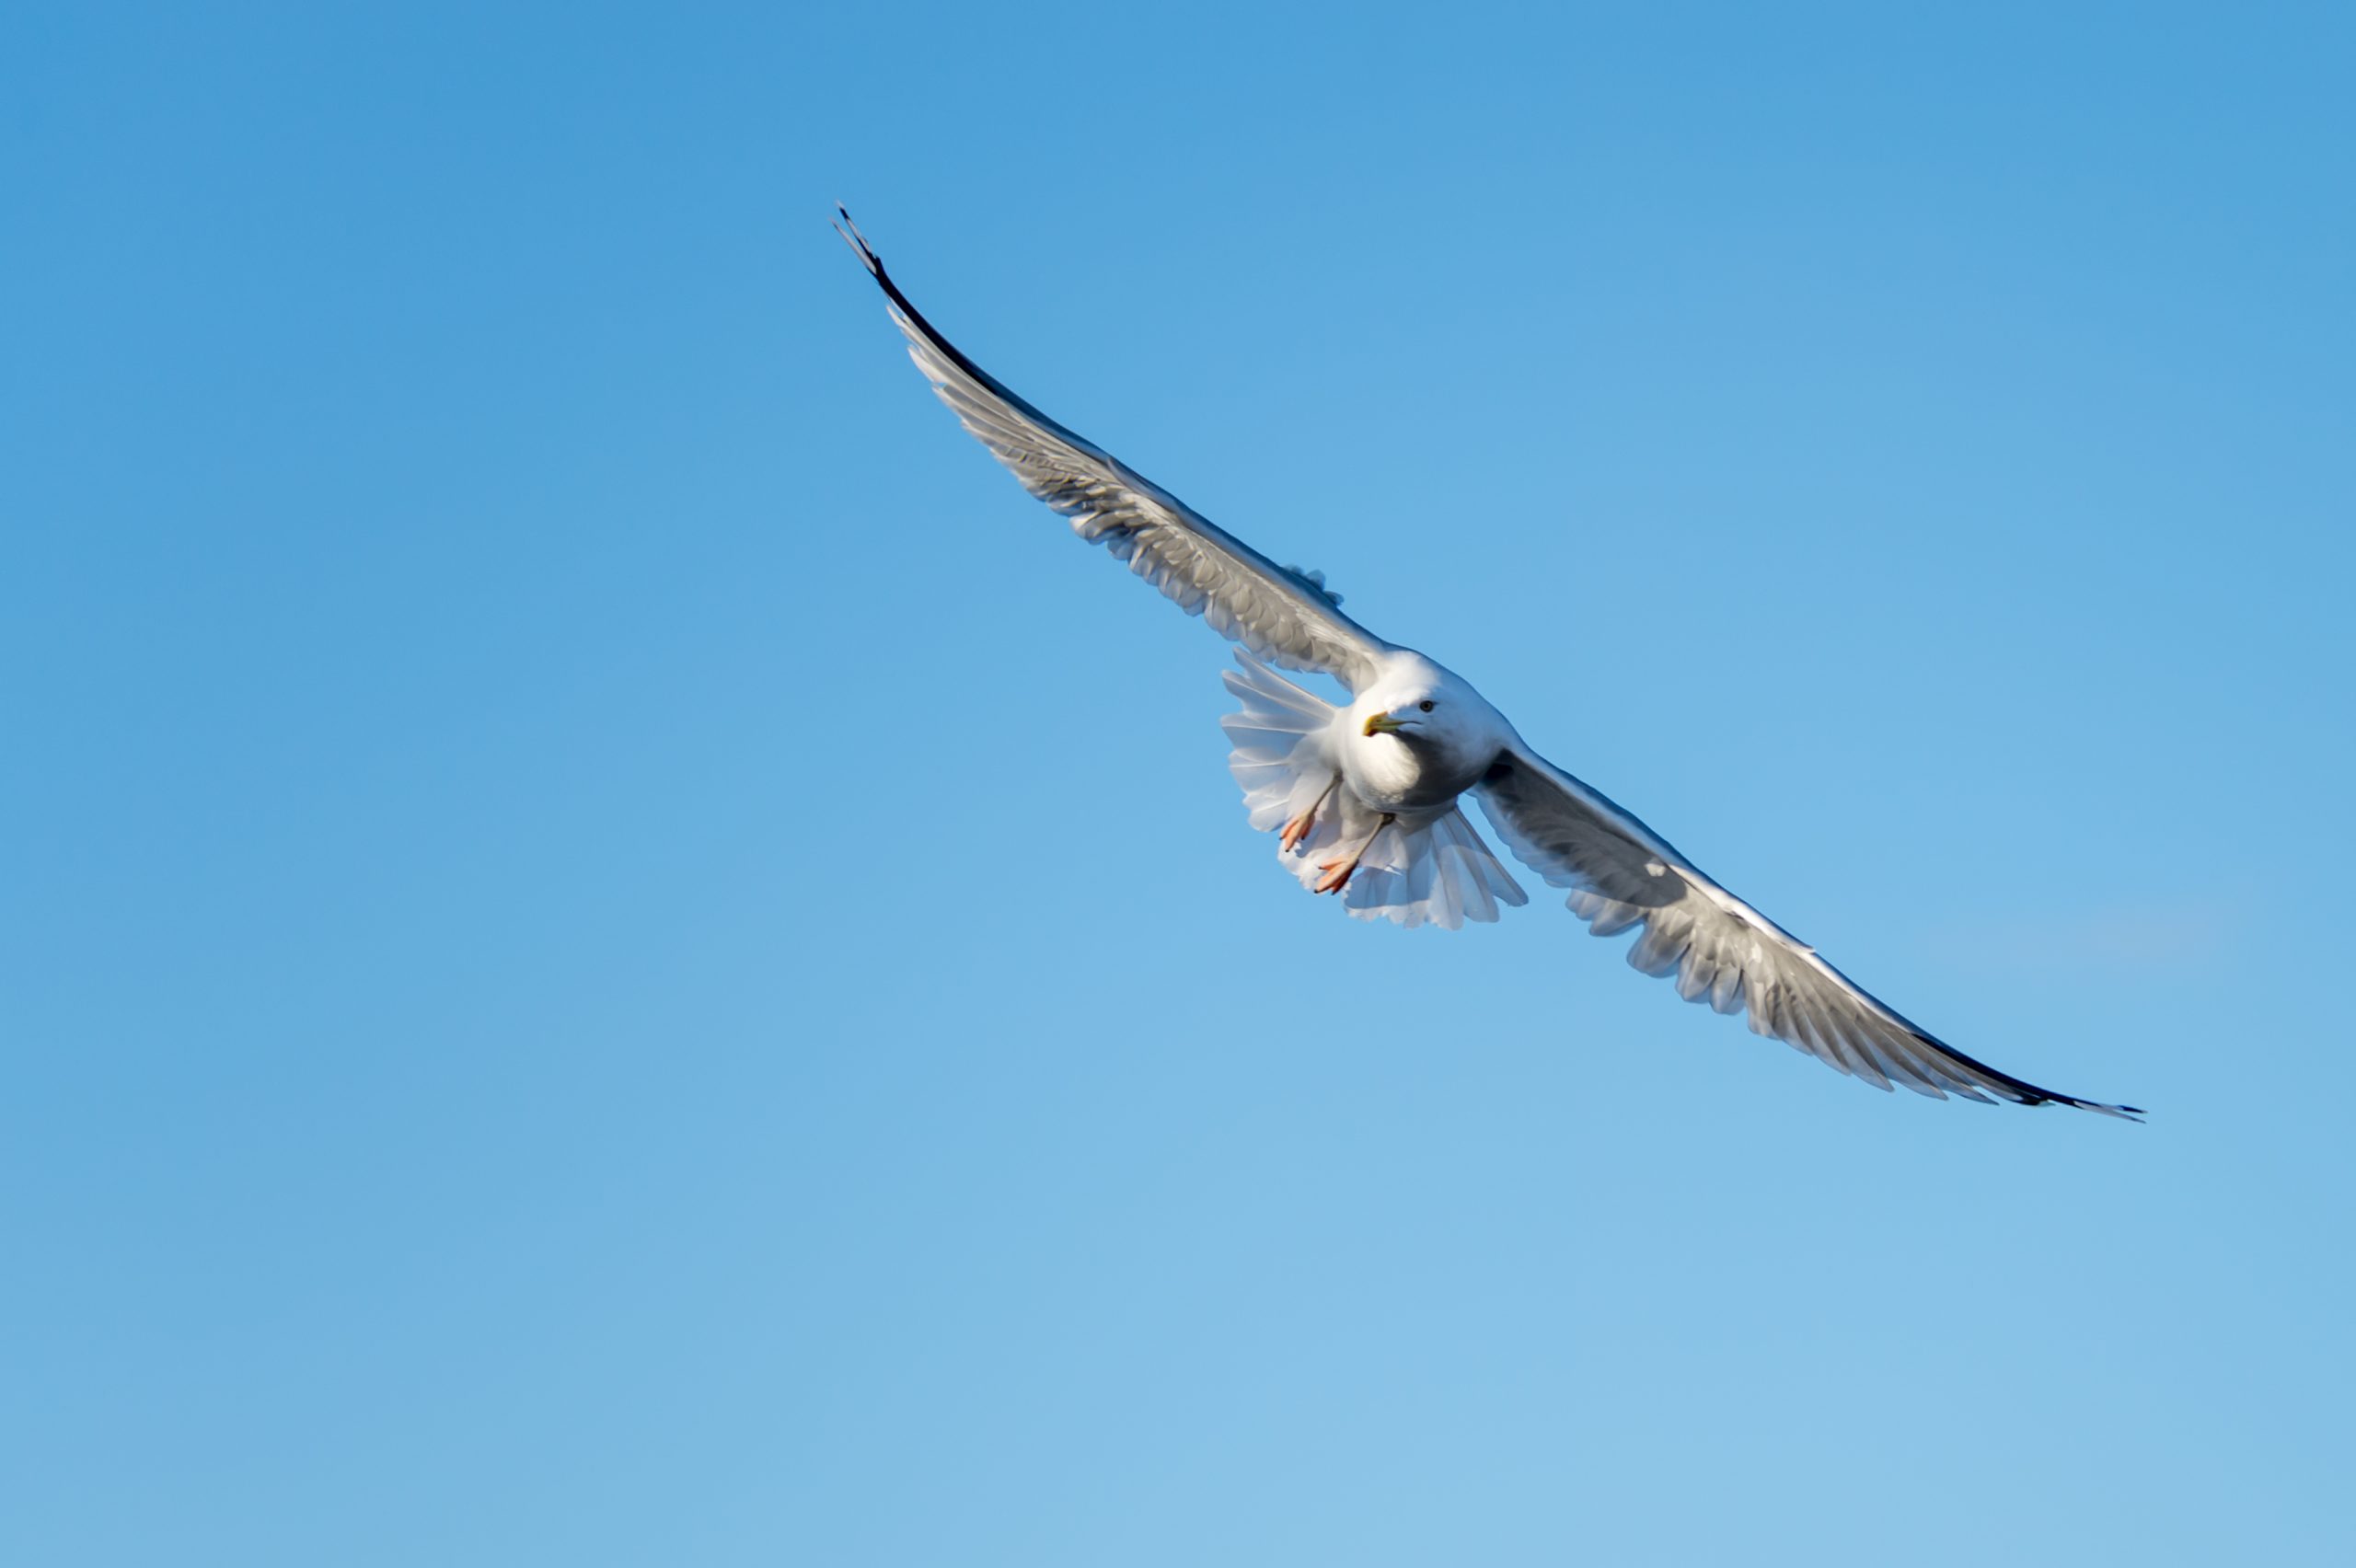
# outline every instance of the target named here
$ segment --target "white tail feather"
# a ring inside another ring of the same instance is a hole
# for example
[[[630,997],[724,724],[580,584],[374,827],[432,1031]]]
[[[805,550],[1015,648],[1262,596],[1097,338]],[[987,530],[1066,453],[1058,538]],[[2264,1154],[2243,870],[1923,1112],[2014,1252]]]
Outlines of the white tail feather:
[[[1428,923],[1453,929],[1466,921],[1495,921],[1500,905],[1519,906],[1528,897],[1459,810],[1452,807],[1434,817],[1395,822],[1378,835],[1340,898],[1354,918],[1386,918],[1410,928]],[[1238,649],[1240,672],[1225,672],[1224,683],[1243,706],[1220,721],[1232,744],[1230,770],[1243,791],[1252,827],[1272,832],[1316,803],[1335,777],[1338,758],[1337,709]],[[1346,841],[1353,846],[1372,830],[1376,819],[1343,789],[1321,810],[1311,834],[1280,861],[1306,887],[1319,880],[1319,862]]]

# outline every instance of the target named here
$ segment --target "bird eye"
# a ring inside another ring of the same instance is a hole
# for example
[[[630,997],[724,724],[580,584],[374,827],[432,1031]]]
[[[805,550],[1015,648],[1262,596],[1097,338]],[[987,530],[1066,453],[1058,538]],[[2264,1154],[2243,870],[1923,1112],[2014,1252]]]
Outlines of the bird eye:
[[[1433,700],[1426,699],[1418,704],[1420,710],[1426,712],[1434,710],[1436,704]]]

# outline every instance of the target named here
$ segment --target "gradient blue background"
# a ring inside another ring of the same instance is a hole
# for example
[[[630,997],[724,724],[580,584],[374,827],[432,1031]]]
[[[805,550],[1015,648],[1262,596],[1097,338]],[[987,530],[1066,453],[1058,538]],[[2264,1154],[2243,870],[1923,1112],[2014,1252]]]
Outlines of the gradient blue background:
[[[1884,7],[885,8],[16,7],[0,51],[0,1560],[27,1564],[2331,1563],[2350,1561],[2351,1194],[2347,1118],[2356,179],[2345,7],[1989,6],[1901,21]],[[2149,1126],[1875,1094],[1641,980],[1543,894],[1499,928],[1409,934],[1352,923],[1278,874],[1223,770],[1221,643],[1064,536],[932,403],[825,214],[841,196],[930,314],[1001,377],[1281,559],[1327,569],[1356,615],[1466,673],[1544,747],[1911,1015],[2014,1072],[2154,1111]]]

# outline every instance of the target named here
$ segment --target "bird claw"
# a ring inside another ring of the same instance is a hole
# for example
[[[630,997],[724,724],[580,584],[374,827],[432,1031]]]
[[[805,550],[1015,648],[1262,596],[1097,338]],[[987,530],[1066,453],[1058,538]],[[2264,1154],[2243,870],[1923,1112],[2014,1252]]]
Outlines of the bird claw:
[[[1336,773],[1312,802],[1285,824],[1280,837],[1280,853],[1291,853],[1312,835],[1320,812],[1340,785],[1340,775]]]
[[[1311,890],[1317,894],[1338,894],[1344,890],[1384,828],[1391,826],[1396,818],[1392,813],[1385,813],[1372,830],[1354,851],[1319,863],[1318,870],[1323,873]]]

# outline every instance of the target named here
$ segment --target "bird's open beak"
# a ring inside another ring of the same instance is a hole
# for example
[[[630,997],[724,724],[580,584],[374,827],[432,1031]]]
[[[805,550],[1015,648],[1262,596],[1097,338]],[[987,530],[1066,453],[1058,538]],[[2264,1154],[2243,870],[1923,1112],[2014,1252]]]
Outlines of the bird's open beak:
[[[1386,712],[1371,715],[1365,722],[1362,735],[1370,738],[1380,733],[1394,733],[1403,730],[1406,726],[1400,721]]]

